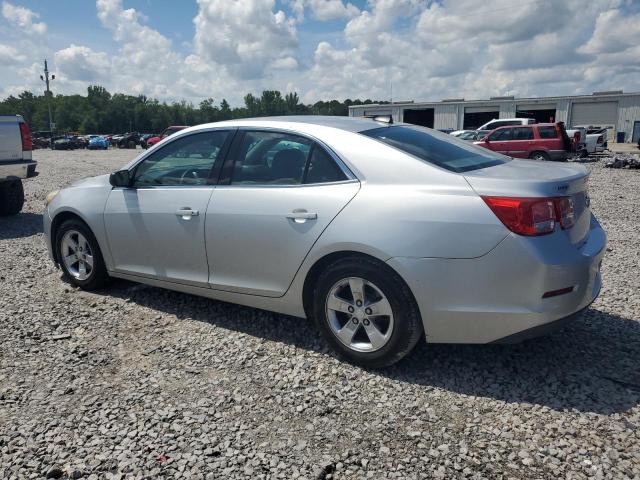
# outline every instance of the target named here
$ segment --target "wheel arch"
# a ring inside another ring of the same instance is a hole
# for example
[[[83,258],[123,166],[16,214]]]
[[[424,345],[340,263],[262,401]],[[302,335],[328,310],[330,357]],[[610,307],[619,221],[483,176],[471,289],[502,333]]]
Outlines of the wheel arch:
[[[410,293],[417,307],[418,303],[412,290],[406,281],[396,270],[383,260],[373,255],[353,250],[342,250],[332,252],[325,255],[315,261],[306,274],[302,290],[302,301],[305,314],[307,318],[311,318],[313,307],[313,289],[321,273],[331,264],[339,260],[350,258],[361,258],[376,262],[383,268],[395,274],[404,284]]]
[[[52,218],[50,239],[52,248],[52,252],[55,262],[59,264],[60,263],[59,252],[58,252],[55,244],[58,230],[65,221],[73,219],[81,222],[94,234],[92,229],[86,220],[82,216],[75,212],[70,210],[64,210],[59,212]]]

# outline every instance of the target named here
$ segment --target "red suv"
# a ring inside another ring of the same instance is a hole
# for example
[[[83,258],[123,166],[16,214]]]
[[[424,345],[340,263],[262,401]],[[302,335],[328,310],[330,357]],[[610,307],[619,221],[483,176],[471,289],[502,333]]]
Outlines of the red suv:
[[[183,129],[188,128],[188,126],[170,126],[164,130],[160,136],[156,136],[148,138],[146,142],[147,148],[152,146],[159,142],[163,139]]]
[[[543,123],[528,125],[507,126],[498,128],[492,131],[481,140],[474,143],[485,148],[516,158],[526,158],[538,160],[549,160],[566,161],[572,152],[572,144],[561,121],[557,123]]]

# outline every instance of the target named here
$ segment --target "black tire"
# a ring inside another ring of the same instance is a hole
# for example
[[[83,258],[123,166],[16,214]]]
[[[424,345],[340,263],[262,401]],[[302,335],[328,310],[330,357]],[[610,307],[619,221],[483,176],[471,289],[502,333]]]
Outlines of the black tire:
[[[56,257],[65,276],[70,283],[84,290],[93,290],[98,289],[108,284],[109,278],[105,264],[97,240],[91,231],[85,223],[77,219],[71,219],[62,223],[56,232],[54,245]],[[70,231],[75,231],[81,233],[87,241],[93,257],[93,267],[87,278],[82,280],[76,277],[70,272],[62,258],[62,241],[65,234]]]
[[[368,368],[382,368],[396,363],[412,351],[419,339],[423,338],[423,327],[421,317],[415,299],[407,286],[397,273],[382,262],[362,257],[352,257],[340,260],[328,266],[320,275],[314,288],[313,297],[313,316],[317,327],[331,346],[340,356],[353,363]],[[331,329],[325,308],[327,297],[335,283],[350,277],[359,277],[374,284],[379,288],[389,302],[394,320],[392,331],[388,340],[380,349],[370,352],[361,352],[348,347],[340,341]]]
[[[129,141],[127,144],[127,148],[130,149],[135,149],[136,147],[136,143],[133,141]]]
[[[533,160],[546,161],[550,161],[550,157],[549,156],[546,152],[540,151],[534,151],[536,152],[532,152],[529,156],[529,158]]]
[[[18,214],[21,210],[24,204],[24,192],[22,182],[19,180],[14,180],[12,181],[0,182],[0,216],[9,216]]]

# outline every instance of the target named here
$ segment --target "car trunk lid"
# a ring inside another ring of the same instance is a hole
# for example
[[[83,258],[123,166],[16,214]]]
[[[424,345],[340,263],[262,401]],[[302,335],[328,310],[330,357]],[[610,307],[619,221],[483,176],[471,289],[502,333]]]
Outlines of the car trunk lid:
[[[585,241],[589,231],[591,214],[589,206],[588,185],[588,171],[581,165],[523,160],[513,160],[503,164],[464,173],[465,178],[476,193],[482,196],[495,196],[524,198],[549,197],[572,197],[574,206],[575,224],[566,230],[560,230],[560,226],[556,227],[556,232],[560,231],[567,235],[574,245],[578,245]]]

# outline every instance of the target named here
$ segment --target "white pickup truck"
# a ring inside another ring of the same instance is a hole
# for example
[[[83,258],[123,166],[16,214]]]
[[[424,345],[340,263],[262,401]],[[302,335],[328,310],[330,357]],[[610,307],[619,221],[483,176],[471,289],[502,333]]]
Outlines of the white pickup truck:
[[[29,127],[21,115],[0,115],[0,216],[14,215],[20,212],[24,203],[24,195],[22,180],[36,175],[36,162],[32,160],[32,141]]]

